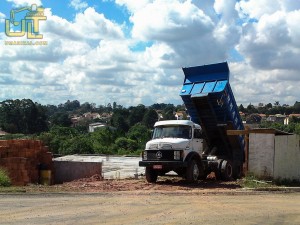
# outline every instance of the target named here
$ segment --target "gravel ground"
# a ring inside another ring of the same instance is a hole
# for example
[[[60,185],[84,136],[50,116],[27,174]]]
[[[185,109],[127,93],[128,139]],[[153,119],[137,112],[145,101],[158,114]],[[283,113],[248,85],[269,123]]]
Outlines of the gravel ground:
[[[196,189],[196,191],[188,191],[184,190],[172,191],[152,191],[142,190],[114,192],[82,193],[66,193],[10,194],[0,195],[0,224],[15,224],[19,225],[34,224],[114,224],[118,225],[123,224],[133,225],[180,224],[221,224],[225,225],[240,224],[283,224],[296,225],[300,224],[300,193],[291,193],[287,194],[262,192],[258,193],[232,192],[206,192]]]
[[[19,189],[20,193],[8,194],[10,193],[0,193],[0,224],[103,224],[125,224],[136,225],[141,224],[145,225],[168,224],[283,224],[300,224],[300,193],[284,192],[251,191],[242,189],[238,182],[220,182],[210,179],[194,184],[190,184],[178,177],[160,177],[156,184],[149,184],[144,179],[102,180],[100,176],[96,175],[89,178],[52,186],[30,185]]]

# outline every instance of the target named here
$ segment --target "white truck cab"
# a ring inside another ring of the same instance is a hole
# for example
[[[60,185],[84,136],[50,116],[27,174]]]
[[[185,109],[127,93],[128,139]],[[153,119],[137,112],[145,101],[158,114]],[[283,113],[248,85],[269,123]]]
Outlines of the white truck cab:
[[[201,128],[199,125],[187,120],[168,120],[164,121],[155,122],[152,140],[146,143],[146,147],[139,165],[146,167],[146,178],[148,182],[156,182],[158,175],[163,175],[171,171],[175,171],[178,175],[183,176],[192,181],[198,178],[201,174],[202,170],[201,159],[201,155],[203,151],[203,142]]]

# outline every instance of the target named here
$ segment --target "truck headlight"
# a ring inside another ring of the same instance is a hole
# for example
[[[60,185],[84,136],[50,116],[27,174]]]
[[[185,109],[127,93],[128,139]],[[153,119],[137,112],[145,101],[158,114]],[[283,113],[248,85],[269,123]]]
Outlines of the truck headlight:
[[[174,151],[174,160],[180,160],[181,158],[181,151]]]
[[[144,151],[143,154],[143,160],[147,160],[147,151]]]

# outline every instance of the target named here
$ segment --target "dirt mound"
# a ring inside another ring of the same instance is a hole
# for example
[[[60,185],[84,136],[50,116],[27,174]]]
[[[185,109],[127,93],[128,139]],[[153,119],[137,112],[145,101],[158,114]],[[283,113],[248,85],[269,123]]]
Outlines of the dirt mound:
[[[237,181],[225,182],[217,181],[213,179],[209,179],[195,183],[189,183],[185,180],[181,178],[177,177],[161,177],[157,182],[153,184],[147,182],[144,178],[140,179],[133,179],[111,180],[103,180],[101,176],[97,175],[92,176],[94,177],[81,179],[75,181],[69,182],[59,185],[53,185],[65,191],[82,192],[106,192],[129,191],[134,191],[138,190],[143,191],[178,191],[182,190],[187,191],[226,191],[230,191],[241,188]]]

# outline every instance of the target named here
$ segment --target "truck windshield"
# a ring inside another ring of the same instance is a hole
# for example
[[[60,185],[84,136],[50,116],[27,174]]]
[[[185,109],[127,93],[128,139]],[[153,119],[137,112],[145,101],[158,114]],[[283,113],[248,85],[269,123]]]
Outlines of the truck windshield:
[[[169,126],[161,126],[155,127],[153,135],[153,139],[161,138],[165,138],[169,137],[174,138],[179,138],[190,139],[191,137],[191,127],[189,126],[183,125],[177,126],[179,125],[173,126],[167,125]]]

